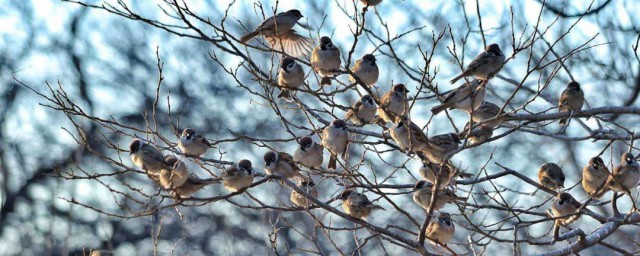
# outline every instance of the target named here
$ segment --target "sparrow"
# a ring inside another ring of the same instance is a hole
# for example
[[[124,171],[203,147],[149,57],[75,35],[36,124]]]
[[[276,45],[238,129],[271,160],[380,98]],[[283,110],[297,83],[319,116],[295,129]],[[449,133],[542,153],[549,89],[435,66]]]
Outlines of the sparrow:
[[[204,155],[211,146],[207,139],[190,128],[185,128],[182,132],[181,136],[178,142],[178,147],[185,155],[198,157]]]
[[[566,88],[562,93],[558,103],[559,112],[567,112],[577,110],[581,110],[584,103],[584,94],[580,87],[580,84],[574,81],[573,81],[568,84]],[[568,118],[563,118],[558,122],[563,126],[567,125]]]
[[[431,200],[433,184],[424,180],[420,180],[415,184],[414,188],[413,201],[424,209],[428,210]],[[467,200],[463,197],[458,197],[452,190],[445,188],[439,188],[435,198],[436,200],[433,206],[433,210],[438,210],[444,207],[447,203],[451,203],[457,200]]]
[[[465,135],[471,145],[477,144],[479,143],[483,143],[487,141],[492,137],[494,129],[493,127],[481,125],[477,127],[476,126],[473,130],[469,131],[469,123],[466,123],[464,130],[465,130],[466,135]]]
[[[449,133],[445,134],[442,134],[430,137],[428,140],[429,142],[422,151],[422,155],[423,153],[429,161],[438,164],[440,164],[447,159],[451,157],[454,152],[457,151],[461,142],[457,134],[453,133]]]
[[[380,209],[381,210],[386,210],[382,207],[374,204],[370,201],[366,195],[359,193],[352,189],[346,189],[341,193],[340,198],[343,200],[342,205],[344,211],[349,215],[355,218],[360,219],[365,219],[374,210]]]
[[[320,45],[315,47],[312,52],[310,60],[311,66],[315,72],[322,76],[320,85],[331,85],[331,79],[335,74],[332,70],[339,70],[341,63],[340,53],[340,49],[334,45],[329,37],[324,36],[320,38]]]
[[[134,165],[150,173],[158,173],[164,169],[170,168],[172,166],[166,165],[165,158],[161,151],[151,145],[146,143],[139,139],[134,139],[129,146],[130,152],[130,156]]]
[[[456,175],[456,170],[452,171],[450,167],[446,165],[441,166],[438,164],[431,163],[427,161],[423,161],[423,165],[419,169],[419,175],[426,180],[434,184],[438,180],[439,187],[445,187],[455,182],[454,178]]]
[[[244,159],[239,161],[235,164],[228,167],[222,174],[222,178],[224,187],[230,191],[235,192],[242,189],[250,186],[253,182],[254,176],[254,172],[252,168],[252,163],[248,160]]]
[[[299,87],[303,84],[304,80],[304,72],[301,66],[293,58],[289,57],[284,57],[281,61],[279,74],[278,79],[278,84],[281,89],[280,94],[276,97],[285,99],[288,101],[292,101],[291,97],[291,93],[290,89],[295,89]]]
[[[360,0],[364,5],[369,6],[375,6],[381,3],[383,1],[381,0]]]
[[[171,195],[175,197],[182,198],[188,197],[201,189],[207,185],[214,183],[218,181],[218,179],[208,178],[210,179],[204,179],[200,178],[193,174],[191,174],[187,179],[184,184],[180,186],[173,189]]]
[[[394,122],[396,119],[396,117],[406,115],[409,113],[409,103],[407,97],[408,91],[404,84],[396,84],[391,88],[393,89],[384,94],[380,100],[380,105],[377,112],[380,117],[386,122]]]
[[[269,43],[271,47],[277,50],[282,51],[291,56],[300,57],[306,55],[311,49],[313,43],[311,39],[305,37],[297,33],[293,28],[297,24],[306,29],[310,29],[309,27],[298,22],[303,16],[299,10],[293,9],[288,11],[280,13],[266,19],[253,31],[244,35],[240,38],[240,42],[245,44],[255,37],[261,35],[265,37]]]
[[[407,116],[397,116],[396,119],[395,125],[391,128],[389,130],[390,135],[400,148],[407,153],[410,152],[417,152],[422,150],[426,147],[429,142],[429,139],[415,123],[411,122]]]
[[[437,218],[431,220],[431,221],[427,227],[425,234],[433,244],[435,242],[442,244],[447,244],[453,237],[455,230],[455,226],[448,213],[442,211]]]
[[[186,181],[190,175],[190,174],[185,164],[176,157],[172,155],[165,157],[166,164],[171,168],[163,169],[160,173],[159,178],[159,182],[162,188],[166,189],[170,189],[178,187],[183,185]]]
[[[270,175],[280,175],[287,179],[298,178],[302,180],[307,180],[301,173],[300,175],[300,170],[296,163],[294,162],[293,158],[289,153],[270,151],[264,154],[265,168],[265,172]]]
[[[346,162],[346,156],[348,149],[349,139],[349,135],[344,120],[337,119],[332,121],[332,122],[329,126],[325,127],[322,133],[322,145],[329,151],[330,155],[330,159],[328,164],[328,168],[335,170],[337,166],[337,156],[341,155]]]
[[[323,161],[323,147],[315,142],[314,142],[312,138],[307,136],[301,138],[299,142],[299,146],[294,153],[293,157],[294,161],[305,167],[316,169],[322,165]]]
[[[368,95],[363,95],[361,99],[353,104],[350,109],[346,114],[344,119],[345,121],[355,125],[362,126],[368,124],[372,122],[376,116],[376,105],[374,101],[372,96]]]
[[[448,93],[444,97],[444,99],[441,104],[436,106],[430,109],[434,116],[446,109],[457,109],[464,110],[470,113],[479,107],[482,103],[484,99],[486,91],[486,83],[483,83],[483,81],[478,79],[474,79],[473,81],[467,82]]]
[[[606,191],[606,183],[610,173],[605,163],[600,157],[597,156],[590,159],[589,164],[583,168],[582,177],[582,186],[585,192],[590,196],[594,198],[599,198],[603,196]]]
[[[562,192],[558,194],[551,207],[552,213],[554,218],[559,218],[556,219],[556,223],[562,226],[566,226],[576,220],[580,215],[566,216],[573,214],[577,212],[582,205],[568,193]],[[558,217],[568,216],[563,218]]]
[[[357,60],[351,68],[351,72],[365,85],[370,87],[376,83],[378,79],[379,74],[379,70],[377,65],[375,56],[371,54],[365,54],[361,60]],[[354,76],[350,76],[350,82],[355,83],[357,82]]]
[[[308,208],[313,206],[315,204],[310,200],[309,200],[303,195],[299,193],[294,190],[292,190],[290,197],[291,202],[295,205],[302,208]],[[307,181],[303,181],[300,183],[299,187],[313,197],[316,198],[318,197],[318,192],[316,188],[315,189],[316,184],[312,181],[311,180]]]
[[[544,163],[540,168],[538,172],[538,179],[540,184],[545,187],[552,190],[558,190],[564,187],[565,176],[562,170],[559,166],[554,163]]]
[[[451,80],[450,83],[453,84],[462,78],[465,77],[471,76],[482,80],[487,81],[497,74],[502,68],[505,60],[505,56],[502,52],[497,44],[492,44],[487,46],[486,50],[475,58],[467,67],[462,73]]]
[[[626,193],[632,189],[637,186],[640,181],[640,166],[636,160],[632,153],[626,153],[622,155],[621,164],[614,167],[613,171],[607,182],[608,187],[615,192],[624,192]]]
[[[473,111],[472,116],[472,120],[476,123],[480,123],[493,118],[499,115],[500,107],[493,103],[486,101],[485,100],[478,108]],[[486,127],[494,128],[498,126],[503,121],[502,118],[497,118],[493,120],[480,125]]]

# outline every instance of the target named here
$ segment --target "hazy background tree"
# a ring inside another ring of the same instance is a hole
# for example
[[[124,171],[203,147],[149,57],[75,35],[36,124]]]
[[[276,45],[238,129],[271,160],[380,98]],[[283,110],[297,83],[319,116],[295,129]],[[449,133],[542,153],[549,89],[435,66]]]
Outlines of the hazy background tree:
[[[218,201],[188,201],[177,207],[144,176],[109,161],[122,157],[121,163],[133,168],[125,151],[132,134],[165,145],[157,134],[175,143],[177,131],[190,126],[219,144],[207,154],[206,170],[219,175],[220,162],[249,158],[260,171],[267,146],[292,153],[296,144],[293,136],[283,131],[286,124],[298,136],[311,132],[293,125],[324,126],[317,118],[303,115],[299,105],[270,100],[273,95],[267,81],[260,81],[248,59],[262,70],[275,76],[278,60],[269,52],[243,46],[233,40],[271,14],[276,2],[210,1],[177,2],[151,1],[126,3],[127,10],[116,1],[79,1],[94,8],[71,2],[45,1],[4,1],[0,16],[3,25],[0,29],[0,80],[1,166],[0,255],[78,255],[91,248],[109,251],[115,255],[182,254],[192,255],[297,253],[344,254],[397,254],[409,252],[388,237],[361,227],[319,208],[309,211],[290,208],[289,187],[272,181],[249,189],[247,193]],[[386,1],[366,13],[364,28],[354,48],[354,33],[362,22],[362,5],[349,0],[279,2],[278,11],[299,8],[312,28],[310,36],[330,35],[341,49],[345,63],[352,63],[366,53],[375,53],[382,71],[377,87],[383,94],[393,83],[406,83],[413,97],[422,90],[411,112],[413,120],[421,125],[429,124],[429,136],[462,129],[469,116],[461,112],[450,111],[451,123],[444,113],[431,119],[430,108],[437,103],[432,88],[441,93],[454,88],[447,82],[490,43],[499,43],[509,60],[499,76],[491,80],[487,99],[502,105],[511,98],[505,110],[521,114],[556,113],[557,98],[571,79],[581,82],[590,107],[629,106],[624,114],[608,114],[573,120],[566,134],[558,134],[558,122],[536,122],[520,127],[513,120],[493,134],[509,136],[457,153],[452,160],[464,170],[480,177],[505,171],[496,162],[534,180],[539,165],[552,161],[562,166],[575,198],[586,198],[579,184],[582,169],[588,159],[604,150],[605,163],[616,164],[638,126],[640,79],[638,49],[640,20],[631,13],[640,8],[636,1],[519,1],[507,5],[484,1]],[[481,254],[507,250],[519,254],[539,253],[566,247],[579,236],[552,244],[551,221],[530,224],[545,217],[489,207],[524,208],[541,204],[533,213],[544,213],[552,196],[509,174],[483,183],[459,187],[459,193],[471,192],[475,207],[446,206],[458,226],[451,250],[461,254]],[[396,151],[376,155],[373,151],[389,149],[388,145],[353,145],[351,156],[367,156],[359,170],[366,178],[382,182],[381,187],[414,184],[420,162]],[[327,120],[344,115],[345,108],[359,97],[353,90],[332,95],[333,87],[324,96],[296,93],[301,102]],[[639,253],[637,224],[622,226],[604,241],[586,249],[582,255],[599,255],[603,249],[619,248],[619,253]],[[413,223],[382,198],[386,212],[375,213],[371,223],[413,240],[395,226],[418,232]],[[421,222],[426,214],[411,201],[410,189],[386,188],[378,192],[397,193],[392,200]],[[326,201],[343,189],[330,178],[321,182],[321,201]],[[583,229],[587,235],[603,225],[585,215],[571,227]],[[63,101],[64,112],[46,97],[52,98],[52,90],[63,90],[75,106]],[[202,198],[228,194],[222,186],[212,185],[195,195]],[[611,215],[610,203],[588,208],[603,216]],[[379,143],[377,137],[360,135],[355,140]],[[620,200],[620,209],[626,213],[631,206],[627,198]],[[306,80],[314,90],[319,86],[313,73]],[[334,230],[318,225],[318,220],[347,230]],[[190,162],[196,173],[204,178],[208,173]],[[181,10],[189,24],[176,12],[176,4],[194,13]],[[429,253],[451,252],[427,245]],[[478,233],[470,223],[480,224],[487,234]],[[218,29],[224,16],[227,36]],[[109,120],[131,127],[109,126]],[[380,127],[363,129],[380,134]],[[513,243],[514,235],[526,242]],[[342,212],[337,201],[330,204]],[[375,190],[366,193],[377,199]]]

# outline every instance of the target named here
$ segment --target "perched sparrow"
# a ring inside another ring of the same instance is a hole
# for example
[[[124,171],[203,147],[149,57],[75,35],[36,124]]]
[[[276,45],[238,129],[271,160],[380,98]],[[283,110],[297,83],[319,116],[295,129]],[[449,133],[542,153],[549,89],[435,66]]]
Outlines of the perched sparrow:
[[[328,166],[329,169],[336,169],[337,165],[337,158],[340,154],[346,162],[346,155],[348,150],[349,136],[346,126],[343,120],[336,119],[328,126],[323,130],[322,135],[322,145],[328,150],[330,154],[330,158]]]
[[[606,191],[605,185],[610,173],[606,165],[601,158],[596,156],[590,159],[589,164],[583,168],[582,177],[582,186],[587,194],[594,198],[599,198],[603,196]]]
[[[378,115],[386,122],[394,122],[398,116],[408,115],[409,109],[409,105],[407,97],[407,93],[409,92],[406,88],[404,84],[395,84],[391,90],[384,94],[380,100],[380,104],[381,104],[378,108]]]
[[[185,154],[189,156],[194,156],[198,157],[204,155],[211,146],[207,139],[190,128],[185,128],[182,132],[181,136],[178,142],[178,146],[181,151]]]
[[[640,181],[640,166],[635,159],[632,153],[627,153],[622,155],[621,164],[616,166],[613,171],[607,182],[608,187],[615,192],[625,192],[629,191],[638,185]]]
[[[447,109],[457,109],[464,110],[470,113],[479,107],[482,103],[484,99],[486,90],[486,83],[483,83],[483,81],[478,79],[474,79],[474,80],[466,83],[448,93],[441,104],[436,106],[431,109],[431,112],[435,115]]]
[[[433,184],[424,180],[420,180],[415,184],[414,188],[413,201],[424,209],[428,210],[431,200]],[[433,206],[433,210],[438,210],[444,207],[447,203],[451,203],[457,200],[467,200],[463,197],[458,197],[452,190],[444,188],[440,188],[437,193],[435,198],[436,200]]]
[[[564,187],[565,176],[561,168],[557,165],[553,163],[544,163],[540,168],[538,172],[538,179],[540,184],[545,187],[552,190],[558,190]]]
[[[307,180],[299,171],[301,170],[299,168],[293,160],[293,158],[289,153],[279,152],[270,151],[264,154],[265,167],[265,171],[267,174],[280,175],[288,179],[294,178],[296,177],[302,180]]]
[[[164,169],[170,168],[170,166],[165,163],[165,158],[161,151],[151,145],[148,144],[139,139],[134,139],[129,146],[130,152],[130,156],[134,164],[138,167],[148,172],[153,173],[158,173]]]
[[[340,197],[343,201],[342,204],[343,210],[349,215],[355,218],[360,219],[364,219],[370,214],[372,210],[380,209],[385,210],[383,207],[374,204],[370,201],[366,195],[357,192],[352,189],[346,189],[341,193]]]
[[[165,161],[167,165],[171,166],[171,168],[164,169],[160,172],[159,179],[160,185],[165,189],[170,189],[175,188],[181,186],[185,183],[188,178],[190,174],[185,164],[176,157],[172,155],[166,157]]]
[[[306,136],[301,138],[299,142],[299,146],[294,153],[293,157],[294,161],[304,166],[309,168],[313,168],[317,169],[322,165],[323,161],[323,147],[315,142],[313,140],[311,137]]]
[[[497,74],[502,68],[505,60],[505,56],[502,52],[497,44],[492,44],[486,47],[486,51],[477,56],[467,67],[462,73],[450,81],[451,84],[453,84],[463,77],[471,76],[482,80],[487,81]]]
[[[357,78],[358,77],[363,84],[370,87],[376,83],[378,79],[379,74],[379,70],[377,65],[375,56],[371,54],[365,54],[361,60],[357,60],[351,70]],[[352,83],[356,83],[356,80],[353,76],[349,78]]]
[[[568,84],[566,88],[562,93],[558,103],[558,107],[560,112],[567,112],[577,110],[581,110],[584,103],[584,94],[580,87],[580,84],[574,81],[573,81]],[[569,118],[563,118],[558,122],[563,126],[567,124]]]
[[[465,126],[465,135],[471,145],[482,143],[487,141],[491,138],[493,134],[494,128],[487,126],[482,125],[477,127],[470,131],[469,130],[469,124],[468,122]]]
[[[577,212],[582,205],[568,193],[564,192],[560,192],[557,196],[552,205],[551,210],[552,208],[553,217],[559,218],[555,222],[562,226],[566,226],[576,220],[580,215],[575,215],[562,218],[557,217],[561,217],[573,214]]]
[[[341,65],[340,50],[334,45],[329,37],[324,36],[320,38],[320,45],[315,47],[312,52],[310,61],[311,65],[315,72],[321,76],[321,85],[331,85],[331,78],[336,74],[331,70],[339,70]]]
[[[211,178],[207,179],[202,179],[192,174],[187,179],[184,184],[176,188],[172,191],[171,195],[180,198],[188,197],[201,189],[207,185],[217,182],[219,180]]]
[[[422,152],[427,158],[431,162],[438,164],[440,164],[447,159],[451,157],[454,152],[458,149],[461,142],[457,134],[453,133],[443,134],[434,136],[429,138],[429,142],[425,148]]]
[[[248,160],[244,159],[237,162],[237,164],[229,166],[222,174],[222,178],[224,187],[229,190],[233,192],[237,191],[250,186],[253,182],[254,176],[254,172],[252,168],[252,163]]]
[[[445,165],[441,166],[438,164],[431,163],[425,160],[419,170],[419,175],[426,180],[434,184],[435,184],[437,178],[439,187],[445,187],[452,183],[456,174],[455,170],[453,171],[449,166]]]
[[[383,1],[381,0],[360,0],[364,5],[369,6],[375,6],[381,3]]]
[[[295,205],[302,208],[308,208],[313,206],[315,204],[310,200],[309,200],[303,195],[299,193],[294,190],[292,190],[290,197],[291,202]],[[312,181],[311,180],[307,181],[302,181],[300,184],[300,188],[302,189],[310,195],[315,198],[319,197],[318,196],[318,192],[316,188],[315,189],[316,184]]]
[[[278,79],[278,84],[282,90],[277,97],[280,98],[284,98],[289,101],[292,101],[291,97],[291,93],[290,89],[295,89],[299,87],[303,84],[304,80],[304,72],[301,66],[296,63],[295,59],[288,57],[284,57],[281,61],[279,74]]]
[[[441,244],[445,244],[449,242],[453,237],[455,230],[455,226],[448,213],[442,211],[437,218],[431,220],[431,221],[427,227],[425,234],[430,239],[433,244],[434,241]]]
[[[299,57],[306,55],[311,49],[313,43],[312,40],[301,35],[296,32],[292,28],[297,24],[306,29],[310,28],[309,27],[298,22],[303,16],[299,10],[293,9],[286,12],[276,14],[275,16],[265,19],[254,31],[244,35],[240,39],[241,43],[245,44],[256,36],[261,35],[267,39],[272,48],[286,53],[292,56]]]
[[[353,104],[351,108],[346,114],[344,120],[349,122],[355,125],[362,126],[370,123],[374,120],[376,112],[376,105],[374,101],[372,96],[368,95],[363,95],[361,99]]]
[[[389,130],[390,135],[402,150],[406,152],[417,152],[422,150],[426,147],[430,140],[427,137],[418,126],[409,120],[407,116],[397,116],[395,125]]]
[[[490,102],[485,101],[473,112],[472,117],[473,122],[480,123],[493,118],[497,116],[501,108]],[[498,126],[502,122],[501,118],[497,118],[493,120],[480,125],[486,127],[494,128]]]

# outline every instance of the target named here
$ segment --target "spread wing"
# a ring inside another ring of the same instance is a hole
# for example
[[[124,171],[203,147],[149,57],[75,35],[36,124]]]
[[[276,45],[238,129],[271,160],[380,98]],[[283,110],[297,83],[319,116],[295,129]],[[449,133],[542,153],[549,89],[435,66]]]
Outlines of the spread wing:
[[[312,39],[303,36],[291,29],[291,30],[278,36],[266,37],[271,47],[275,50],[284,52],[289,55],[296,57],[302,57],[308,55],[311,51],[314,45],[314,43]]]

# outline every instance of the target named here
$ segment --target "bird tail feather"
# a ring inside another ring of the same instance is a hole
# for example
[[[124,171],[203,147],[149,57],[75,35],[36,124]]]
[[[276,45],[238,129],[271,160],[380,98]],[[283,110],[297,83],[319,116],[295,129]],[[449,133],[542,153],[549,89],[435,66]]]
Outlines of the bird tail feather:
[[[330,85],[332,84],[331,79],[330,77],[322,77],[321,80],[320,84],[323,85]]]
[[[437,115],[439,113],[443,111],[447,108],[449,107],[445,104],[441,104],[437,106],[436,106],[431,109],[431,111],[433,115]]]
[[[451,85],[452,84],[454,84],[455,83],[462,78],[465,77],[465,74],[463,73],[450,80]]]
[[[330,158],[328,165],[328,169],[330,169],[335,170],[337,166],[337,157],[333,155],[331,155]]]
[[[257,31],[254,31],[249,33],[248,33],[244,35],[240,38],[240,42],[244,44],[245,43],[246,43],[255,37],[261,32]]]

